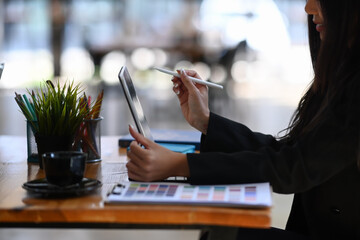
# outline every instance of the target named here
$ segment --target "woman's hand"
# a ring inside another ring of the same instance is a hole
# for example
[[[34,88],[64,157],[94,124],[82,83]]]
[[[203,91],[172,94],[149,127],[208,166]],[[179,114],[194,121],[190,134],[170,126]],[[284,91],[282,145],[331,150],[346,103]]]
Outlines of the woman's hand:
[[[198,84],[191,81],[188,77],[189,76],[195,77],[200,79],[200,77],[195,71],[189,70],[178,70],[179,75],[180,73],[181,78],[174,77],[172,80],[174,85],[173,90],[177,95],[179,100],[182,112],[185,118],[189,124],[204,134],[206,134],[208,125],[210,112],[208,106],[208,87],[205,85]]]
[[[153,181],[162,180],[172,176],[180,176],[189,177],[189,172],[186,154],[177,153],[165,148],[146,138],[137,132],[129,125],[129,131],[135,140],[130,145],[130,150],[127,154],[129,160],[126,166],[128,170],[128,174],[129,178],[139,181]]]

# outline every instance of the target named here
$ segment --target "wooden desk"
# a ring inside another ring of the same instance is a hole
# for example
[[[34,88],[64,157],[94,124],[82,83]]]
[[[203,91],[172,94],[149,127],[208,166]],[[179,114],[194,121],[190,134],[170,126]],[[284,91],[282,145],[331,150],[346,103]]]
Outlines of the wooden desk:
[[[102,188],[90,195],[63,199],[47,199],[35,198],[27,193],[21,186],[26,181],[44,177],[43,171],[35,164],[27,164],[27,150],[25,137],[5,136],[0,136],[0,227],[99,227],[120,228],[124,227],[151,228],[178,228],[201,229],[215,229],[212,238],[216,238],[217,234],[221,234],[221,239],[225,238],[223,230],[233,229],[237,227],[260,228],[270,228],[270,209],[246,209],[215,207],[154,205],[104,205],[104,199],[107,193],[115,183],[127,178],[125,163],[126,159],[125,150],[118,148],[118,137],[102,137],[102,162],[86,164],[86,177],[99,179],[103,184]]]

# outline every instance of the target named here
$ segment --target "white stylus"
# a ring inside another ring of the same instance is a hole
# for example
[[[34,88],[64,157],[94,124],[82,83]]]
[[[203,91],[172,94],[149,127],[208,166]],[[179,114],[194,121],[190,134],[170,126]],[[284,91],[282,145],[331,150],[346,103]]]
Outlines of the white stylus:
[[[196,78],[189,76],[188,76],[192,81],[200,84],[210,86],[208,87],[213,87],[221,89],[223,89],[223,86],[213,83]],[[178,77],[180,78],[180,75],[176,72],[175,72],[165,69],[157,67],[152,67],[155,69],[161,72]]]

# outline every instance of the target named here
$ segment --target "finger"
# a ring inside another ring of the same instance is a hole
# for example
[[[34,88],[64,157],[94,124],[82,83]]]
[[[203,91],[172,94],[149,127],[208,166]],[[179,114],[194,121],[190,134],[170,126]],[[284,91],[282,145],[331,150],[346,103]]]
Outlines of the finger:
[[[150,140],[146,138],[141,134],[134,130],[132,126],[130,124],[129,127],[129,131],[131,135],[139,144],[143,145],[146,149],[150,147],[149,146],[151,142]]]
[[[131,161],[132,162],[139,167],[141,166],[141,151],[145,151],[137,144],[138,143],[132,142],[130,146],[130,151],[128,151],[127,156],[130,159],[129,162]]]
[[[183,85],[181,81],[181,79],[173,77],[172,79],[173,85],[173,90],[176,94],[180,93],[178,92],[181,91],[182,85]]]
[[[135,172],[140,173],[141,171],[141,166],[140,166],[132,159],[130,160],[126,163],[126,165],[127,169],[133,172]]]
[[[184,70],[185,74],[188,76],[200,79],[202,79],[198,73],[196,71],[192,70]],[[201,91],[208,90],[208,86],[191,81],[196,87],[197,88]]]
[[[181,81],[174,81],[173,84],[173,88],[180,88],[181,86]]]
[[[175,77],[176,76],[172,77],[171,81],[172,81],[174,85],[176,84],[181,85],[181,78]]]
[[[172,79],[170,80],[175,81],[180,81],[181,83],[181,78],[173,75]]]
[[[188,97],[188,92],[185,87],[176,89],[173,90],[175,94],[176,94],[180,104],[181,104],[187,101]]]
[[[180,74],[182,82],[184,86],[187,90],[188,91],[196,91],[196,88],[193,82],[189,79],[187,74],[185,70],[181,69],[182,70],[178,70],[176,71]],[[189,69],[188,71],[190,71]]]
[[[181,92],[185,93],[186,91],[187,93],[187,89],[185,85],[183,84],[182,83],[179,87]]]
[[[181,86],[177,87],[178,88],[173,87],[173,91],[177,96],[181,103],[181,99],[185,96],[186,97],[188,92],[185,86],[182,84]]]
[[[187,74],[186,75],[200,79],[202,79],[198,73],[196,71],[192,70],[185,70],[183,71]]]
[[[139,168],[130,161],[126,165],[126,167],[128,171],[128,177],[134,180],[140,180],[141,178],[141,174],[139,174],[141,170],[140,168]]]
[[[131,172],[139,172],[140,169],[138,165],[137,167],[136,163],[135,165],[134,162],[131,160],[126,163],[126,167],[128,171],[128,173]]]
[[[181,88],[177,86],[173,86],[173,91],[178,97],[181,93]]]

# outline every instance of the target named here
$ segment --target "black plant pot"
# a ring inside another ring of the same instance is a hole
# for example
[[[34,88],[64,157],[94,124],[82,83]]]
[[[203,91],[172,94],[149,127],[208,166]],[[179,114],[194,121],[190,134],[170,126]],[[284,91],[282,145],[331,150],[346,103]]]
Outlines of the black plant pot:
[[[43,162],[42,155],[45,153],[49,152],[66,151],[71,151],[72,149],[72,145],[74,138],[73,136],[49,136],[43,135],[36,133],[35,136],[35,140],[37,144],[38,153],[39,159],[39,165],[42,170],[43,168]]]

